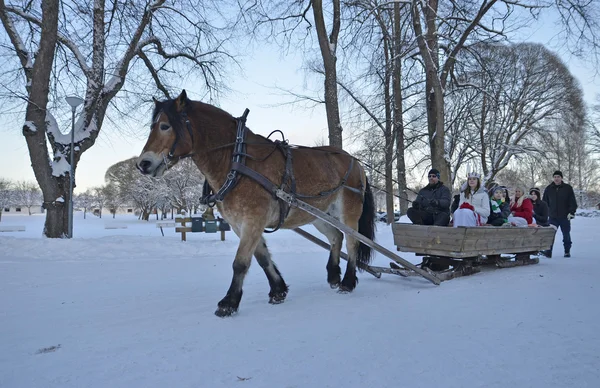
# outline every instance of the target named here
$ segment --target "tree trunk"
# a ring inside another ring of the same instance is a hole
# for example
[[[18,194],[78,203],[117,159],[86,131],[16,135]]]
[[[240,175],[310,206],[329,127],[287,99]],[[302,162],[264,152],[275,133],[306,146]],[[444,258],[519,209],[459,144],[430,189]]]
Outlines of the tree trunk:
[[[425,7],[426,31],[424,35],[420,19],[419,2],[413,2],[411,9],[414,30],[417,37],[418,48],[424,64],[426,80],[426,97],[428,130],[431,160],[432,167],[437,168],[440,172],[441,180],[445,182],[451,182],[450,175],[450,166],[449,162],[446,158],[445,145],[444,100],[442,83],[441,83],[439,71],[439,47],[436,20],[438,5],[438,0],[427,0]]]
[[[324,88],[324,94],[329,136],[329,145],[342,148],[342,129],[339,112],[336,63],[337,59],[336,54],[336,49],[340,27],[340,0],[333,0],[333,18],[331,35],[327,36],[326,27],[323,14],[322,0],[313,0],[313,11],[318,40],[323,61],[325,75]]]
[[[390,84],[392,76],[392,66],[390,56],[390,41],[386,38],[383,42],[384,46],[384,56],[385,64],[383,78],[383,90],[384,96],[385,118],[384,134],[385,142],[385,152],[384,156],[385,164],[386,207],[387,224],[394,223],[394,200],[393,177],[393,147],[394,145],[392,129],[392,100],[390,90]]]
[[[395,135],[396,145],[396,167],[400,209],[401,214],[406,214],[408,207],[408,201],[406,180],[405,147],[403,116],[403,101],[401,85],[402,66],[402,61],[399,54],[402,46],[400,15],[400,5],[397,1],[394,5],[394,67],[392,81],[394,108],[394,115],[393,131]]]
[[[45,236],[57,238],[62,237],[64,238],[68,236],[68,200],[64,202],[54,202],[49,205],[46,203],[46,218],[43,232]]]
[[[43,194],[44,206],[47,212],[44,230],[44,236],[52,238],[60,238],[68,235],[68,213],[66,205],[69,199],[68,192],[63,188],[68,187],[68,176],[67,181],[67,186],[64,185],[65,176],[53,177],[52,172],[52,164],[48,156],[48,147],[46,137],[46,110],[49,92],[49,84],[57,39],[59,0],[43,0],[42,5],[42,27],[38,49],[32,71],[29,74],[28,101],[25,118],[26,122],[33,122],[35,130],[27,125],[23,125],[23,132],[28,148],[34,174]]]

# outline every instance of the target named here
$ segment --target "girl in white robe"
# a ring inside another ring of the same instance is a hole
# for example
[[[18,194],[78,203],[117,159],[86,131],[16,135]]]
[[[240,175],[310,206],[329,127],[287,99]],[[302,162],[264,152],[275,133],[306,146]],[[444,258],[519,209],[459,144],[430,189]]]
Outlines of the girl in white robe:
[[[480,175],[476,173],[469,173],[467,182],[461,189],[459,205],[458,209],[454,212],[453,219],[453,227],[466,226],[464,227],[479,226],[485,224],[490,213],[490,205],[489,198],[485,189],[481,185]]]

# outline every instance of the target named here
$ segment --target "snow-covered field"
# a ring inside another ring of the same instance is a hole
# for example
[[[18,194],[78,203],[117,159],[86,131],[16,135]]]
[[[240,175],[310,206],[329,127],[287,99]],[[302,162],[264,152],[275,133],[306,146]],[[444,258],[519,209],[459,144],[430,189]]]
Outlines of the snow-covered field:
[[[356,292],[342,295],[330,289],[326,281],[327,252],[288,230],[266,236],[275,260],[291,290],[284,305],[268,305],[268,284],[260,267],[254,263],[247,278],[239,314],[224,320],[213,315],[217,302],[225,294],[231,278],[231,263],[238,239],[230,232],[222,243],[218,234],[190,234],[184,244],[171,228],[162,236],[154,224],[119,215],[116,220],[76,214],[74,240],[52,240],[41,238],[44,216],[4,216],[0,225],[25,225],[26,231],[0,234],[0,387],[446,387],[561,387],[600,387],[600,265],[597,242],[600,236],[600,218],[577,217],[573,222],[573,258],[563,259],[560,232],[555,247],[555,258],[534,266],[488,271],[433,286],[425,280],[384,275],[380,280],[362,272]],[[395,251],[390,228],[379,223],[377,241]],[[104,229],[107,224],[127,225],[127,229]],[[388,261],[378,254],[374,264],[386,266]],[[405,258],[417,263],[415,256],[405,254]]]

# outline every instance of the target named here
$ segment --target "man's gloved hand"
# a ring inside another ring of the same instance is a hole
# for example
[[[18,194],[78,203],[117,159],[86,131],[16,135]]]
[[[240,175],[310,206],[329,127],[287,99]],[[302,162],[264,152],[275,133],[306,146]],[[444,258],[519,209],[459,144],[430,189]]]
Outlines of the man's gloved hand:
[[[473,206],[470,204],[466,202],[462,203],[464,204],[461,204],[459,208],[462,209],[469,209],[474,211],[475,210],[474,206]]]
[[[429,205],[433,207],[438,207],[439,205],[439,200],[435,199],[433,199],[429,201]]]
[[[574,218],[575,218],[575,214],[571,213],[570,213],[567,215],[567,219],[570,220]]]
[[[416,200],[412,202],[412,207],[416,209],[420,208],[420,203],[419,199]]]

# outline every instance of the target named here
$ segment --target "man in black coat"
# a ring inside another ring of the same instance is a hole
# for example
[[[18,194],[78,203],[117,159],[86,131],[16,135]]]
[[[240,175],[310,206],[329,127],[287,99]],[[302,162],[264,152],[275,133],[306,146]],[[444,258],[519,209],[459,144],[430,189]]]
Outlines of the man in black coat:
[[[553,182],[545,188],[542,200],[548,204],[549,212],[549,223],[560,228],[563,234],[564,256],[570,258],[570,251],[572,244],[570,235],[571,225],[570,220],[575,217],[575,213],[577,209],[577,203],[573,189],[570,185],[563,182],[563,172],[556,170],[553,175]],[[552,250],[543,252],[548,257],[552,257]]]
[[[448,226],[450,218],[449,210],[451,202],[451,191],[440,180],[440,174],[438,170],[434,168],[429,171],[428,176],[429,183],[425,188],[421,189],[411,207],[407,210],[407,215],[414,224],[444,226]]]

